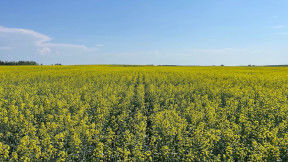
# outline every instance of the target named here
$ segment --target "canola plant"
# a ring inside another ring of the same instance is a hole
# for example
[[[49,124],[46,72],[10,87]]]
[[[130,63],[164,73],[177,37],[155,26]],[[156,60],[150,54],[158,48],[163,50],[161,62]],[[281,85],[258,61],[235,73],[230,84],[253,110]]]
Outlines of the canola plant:
[[[194,67],[112,66],[1,66],[0,71],[0,161],[100,161],[191,161],[288,161],[288,68],[284,67]]]

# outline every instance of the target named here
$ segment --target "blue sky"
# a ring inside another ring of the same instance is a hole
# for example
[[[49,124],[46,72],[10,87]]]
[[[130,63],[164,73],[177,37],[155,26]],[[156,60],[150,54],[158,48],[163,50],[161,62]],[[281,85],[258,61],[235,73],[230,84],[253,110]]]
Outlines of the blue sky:
[[[0,0],[0,60],[35,60],[44,64],[60,63],[65,64],[167,64],[190,65],[241,65],[254,64],[258,65],[271,64],[288,64],[288,1],[284,0],[168,0],[51,0],[27,0],[23,1],[15,0]]]

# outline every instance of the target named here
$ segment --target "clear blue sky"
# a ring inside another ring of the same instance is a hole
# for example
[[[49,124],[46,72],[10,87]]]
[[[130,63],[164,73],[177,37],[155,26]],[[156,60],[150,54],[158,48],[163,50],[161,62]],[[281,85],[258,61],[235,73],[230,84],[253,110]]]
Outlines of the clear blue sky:
[[[218,65],[223,64],[227,65],[268,64],[288,64],[288,0],[172,0],[50,0],[0,0],[0,60],[35,60],[44,64],[60,63],[65,64],[168,64],[191,65]]]

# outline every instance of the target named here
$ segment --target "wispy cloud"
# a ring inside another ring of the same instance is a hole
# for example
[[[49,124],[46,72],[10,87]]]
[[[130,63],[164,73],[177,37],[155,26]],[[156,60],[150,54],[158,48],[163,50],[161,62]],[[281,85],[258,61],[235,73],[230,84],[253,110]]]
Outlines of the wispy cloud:
[[[222,64],[229,65],[254,64],[275,64],[285,60],[280,56],[286,56],[288,49],[258,50],[264,47],[255,48],[251,49],[247,48],[197,48],[176,50],[174,51],[162,49],[150,49],[146,52],[145,49],[129,52],[123,51],[122,53],[118,51],[104,49],[103,51],[99,52],[97,50],[105,45],[99,44],[92,47],[80,44],[58,43],[53,42],[53,39],[47,35],[29,29],[11,28],[0,26],[0,60],[34,60],[40,63],[49,64],[53,63],[72,64],[168,64],[191,65],[218,65]],[[277,35],[288,35],[288,33],[282,32]]]
[[[279,33],[275,33],[275,35],[282,36],[288,36],[288,32],[277,32]]]
[[[84,56],[82,55],[86,55],[94,53],[103,46],[102,44],[96,45],[92,47],[89,47],[85,45],[80,44],[58,43],[54,43],[51,37],[49,36],[32,30],[19,28],[11,28],[0,26],[0,49],[1,51],[5,50],[5,52],[0,53],[0,59],[6,58],[6,55],[9,55],[11,59],[32,59],[47,60],[47,57],[53,58],[54,61],[60,62],[64,60],[71,59],[68,57],[74,57],[76,61],[78,57],[79,59]]]
[[[36,32],[32,30],[25,29],[19,28],[9,28],[1,26],[0,27],[0,32],[3,33],[9,33],[18,34],[31,36],[37,39],[38,40],[37,43],[46,42],[51,40],[51,38],[50,37],[40,33]]]
[[[41,48],[37,50],[40,54],[44,55],[50,53],[51,51],[51,49],[47,47],[42,47],[44,48]]]
[[[251,53],[251,49],[239,48],[217,48],[215,49],[194,49],[190,52],[193,54],[200,54],[207,55],[205,54],[216,55],[231,55],[236,54],[247,53],[249,50]]]
[[[0,50],[11,50],[12,48],[13,47],[4,46],[0,46]]]
[[[269,18],[276,19],[280,17],[275,15],[274,16],[270,16]]]
[[[283,25],[276,25],[271,28],[277,29],[281,29],[286,27]]]
[[[39,49],[36,50],[40,53],[38,54],[47,54],[51,52],[53,50],[50,48],[70,48],[84,50],[89,50],[89,47],[88,47],[84,45],[73,44],[61,43],[52,43],[52,38],[46,35],[32,30],[19,28],[9,28],[1,26],[0,27],[0,34],[10,34],[15,36],[13,37],[28,37],[32,43],[33,44]],[[95,49],[95,47],[91,47],[91,49]]]

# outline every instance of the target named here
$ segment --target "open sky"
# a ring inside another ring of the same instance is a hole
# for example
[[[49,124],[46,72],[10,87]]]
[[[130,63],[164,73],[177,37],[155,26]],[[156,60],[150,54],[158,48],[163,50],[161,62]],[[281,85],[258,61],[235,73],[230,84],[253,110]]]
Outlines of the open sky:
[[[282,0],[80,0],[0,0],[0,60],[34,60],[40,63],[47,64],[59,63],[66,64],[167,64],[190,65],[242,65],[253,64],[257,65],[272,64],[288,64],[288,0]]]

